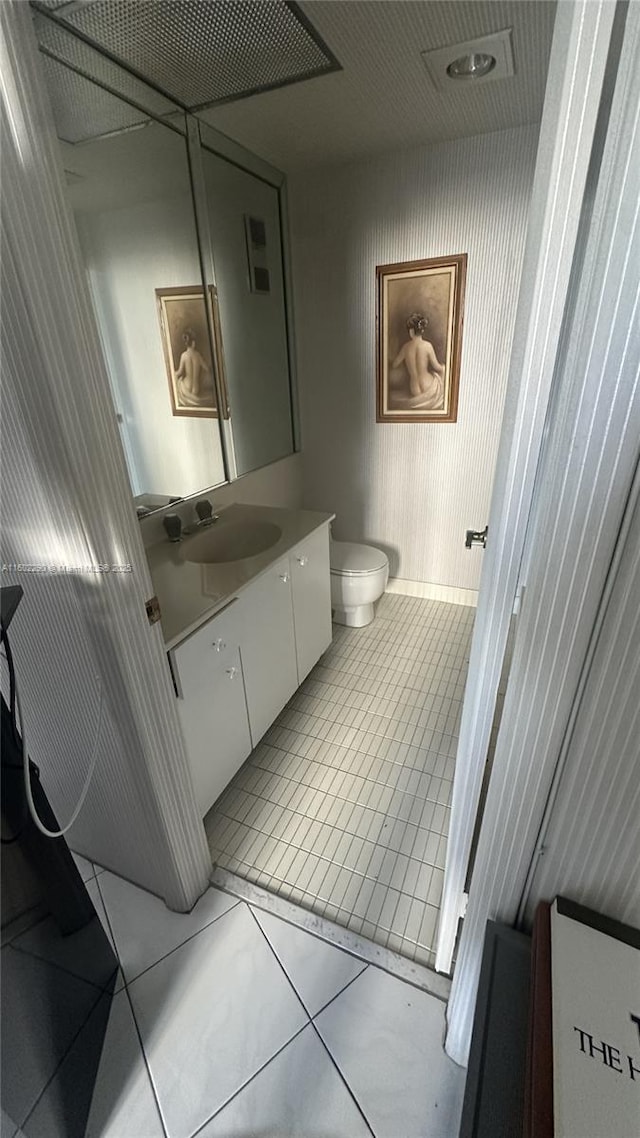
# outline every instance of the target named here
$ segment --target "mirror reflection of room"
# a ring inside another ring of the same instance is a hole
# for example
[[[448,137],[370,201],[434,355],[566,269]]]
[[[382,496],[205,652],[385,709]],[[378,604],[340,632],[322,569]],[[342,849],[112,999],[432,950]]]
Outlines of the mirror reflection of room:
[[[289,360],[290,354],[278,170],[266,178],[251,171],[252,155],[245,155],[246,169],[215,152],[221,137],[202,123],[203,146],[187,117],[164,99],[161,117],[154,118],[55,59],[44,58],[71,207],[104,350],[134,503],[140,518],[182,499],[189,499],[292,454],[295,448]],[[145,107],[153,105],[153,93],[145,90]]]
[[[62,144],[65,167],[69,172],[69,193],[107,360],[134,499],[143,507],[190,495],[224,481],[225,473],[218,428],[212,355],[201,279],[185,137],[168,127],[150,120],[140,127],[73,146]]]

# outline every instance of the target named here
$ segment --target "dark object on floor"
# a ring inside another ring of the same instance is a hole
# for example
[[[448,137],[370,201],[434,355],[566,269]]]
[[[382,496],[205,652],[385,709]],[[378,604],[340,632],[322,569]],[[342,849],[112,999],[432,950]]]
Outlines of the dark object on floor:
[[[522,1138],[525,1092],[531,962],[531,938],[494,922],[487,923],[459,1138]]]

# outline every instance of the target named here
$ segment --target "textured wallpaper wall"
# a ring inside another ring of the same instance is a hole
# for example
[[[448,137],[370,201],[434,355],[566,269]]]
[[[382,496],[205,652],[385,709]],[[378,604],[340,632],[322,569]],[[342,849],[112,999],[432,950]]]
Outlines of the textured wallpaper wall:
[[[537,141],[537,126],[529,126],[296,176],[290,182],[298,361],[302,420],[305,506],[337,511],[334,534],[338,539],[371,542],[389,552],[392,577],[473,591],[478,588],[482,549],[464,549],[465,530],[486,525],[502,415]],[[375,266],[380,264],[465,252],[468,261],[458,420],[456,424],[375,424]]]

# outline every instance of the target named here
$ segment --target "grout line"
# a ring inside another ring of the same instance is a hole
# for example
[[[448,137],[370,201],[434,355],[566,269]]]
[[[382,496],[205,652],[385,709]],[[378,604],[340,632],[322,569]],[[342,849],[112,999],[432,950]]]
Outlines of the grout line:
[[[165,1137],[170,1138],[168,1127],[161,1107],[158,1088],[156,1086],[149,1059],[146,1052],[143,1039],[136,1015],[135,1008],[131,995],[129,983],[126,981],[123,991],[126,993],[145,1064],[158,1110]],[[143,975],[195,937],[232,911],[241,904],[247,904],[237,897],[236,903],[230,906],[227,910],[205,926],[196,933],[189,937],[179,945],[168,953],[163,956],[143,972],[137,975],[131,983],[132,984]],[[215,1115],[211,1115],[195,1133],[198,1133],[211,1119]],[[124,970],[121,963],[121,967],[124,977]],[[218,1109],[223,1109],[225,1104]]]
[[[51,959],[24,948],[12,942],[9,947],[30,959],[34,959],[85,984],[90,987],[103,994],[108,987],[111,977],[107,983],[106,987],[97,983],[78,973]],[[96,918],[99,922],[99,918],[96,913]]]
[[[257,826],[253,826],[224,814],[219,816],[237,823],[238,826],[243,826],[249,830],[253,830],[257,833],[264,834],[266,838],[272,838],[282,844],[323,861],[327,860],[329,864],[333,864],[343,869],[381,884],[389,884],[384,882],[380,882],[378,877],[370,876],[366,872],[338,861],[331,857],[325,858],[323,853],[317,853],[303,846],[298,846],[294,841],[288,841],[284,838],[277,838],[272,833],[268,834]],[[361,834],[354,834],[349,830],[345,830],[328,822],[321,823],[333,832],[342,834],[370,842],[376,849],[398,853],[402,850],[396,850],[391,846],[387,846],[378,840],[374,841],[367,837],[363,838]],[[416,831],[412,851],[415,847],[415,841],[417,837],[417,831],[421,829],[439,839],[448,838],[448,834],[418,826],[417,824],[407,822],[406,825],[414,827]],[[411,860],[419,861],[421,865],[426,864],[431,865],[435,870],[444,868],[423,858],[414,857],[412,853],[405,855]],[[229,854],[227,850],[213,845],[220,857],[234,857],[236,854]],[[303,819],[307,816],[297,811],[290,811]],[[279,861],[271,875],[275,875],[280,862]],[[332,834],[329,834],[323,850],[325,849]],[[243,857],[236,860],[242,860],[247,861]],[[394,819],[394,821],[401,821],[401,819]]]
[[[262,926],[258,918],[251,905],[247,903],[252,916],[261,934],[265,940],[271,952],[275,958],[288,983],[302,1007],[309,1021],[313,1018],[310,1012],[296,988],[283,963],[280,959],[265,930]]]
[[[309,1020],[309,1024],[304,1026],[311,1026],[317,1037],[320,1041],[358,1110],[374,1138],[374,1133],[355,1096],[319,1032],[314,1022],[314,1018],[310,1014],[287,971],[277,954],[251,905],[248,906],[256,923],[294,993],[302,1006]],[[358,977],[354,977],[350,982],[343,987],[342,992],[348,988]],[[358,973],[360,977],[367,968],[368,964]],[[337,993],[328,1003],[332,1002],[342,993]]]
[[[200,1127],[190,1135],[190,1138],[195,1138],[202,1133],[203,1129],[215,1118],[253,1082],[280,1054],[306,1030],[312,1026],[310,1019],[289,1039],[244,1083],[218,1108],[214,1112]]]
[[[397,823],[404,823],[403,834],[399,849],[386,845],[380,838],[384,826],[380,826],[376,841],[369,839],[370,825],[366,835],[357,832],[353,834],[351,830],[346,830],[342,827],[326,822],[319,823],[322,827],[326,827],[329,832],[325,844],[321,851],[314,848],[316,839],[314,839],[312,846],[308,849],[303,846],[298,846],[297,842],[291,839],[280,838],[276,835],[261,830],[260,825],[252,825],[235,818],[231,818],[227,815],[219,815],[236,825],[236,829],[232,835],[231,842],[236,840],[239,828],[243,827],[249,834],[253,832],[264,835],[264,840],[261,844],[260,851],[264,848],[265,842],[271,840],[288,848],[292,848],[308,857],[313,857],[322,860],[328,860],[330,865],[337,865],[349,872],[376,882],[380,884],[391,884],[391,879],[387,882],[379,882],[379,876],[370,876],[367,872],[357,868],[353,865],[348,865],[336,860],[335,855],[325,859],[325,851],[332,834],[339,833],[345,836],[353,836],[346,852],[346,856],[351,849],[354,840],[369,842],[373,848],[369,865],[377,850],[383,849],[393,852],[398,856],[406,857],[410,860],[419,861],[420,865],[430,865],[434,869],[442,869],[442,866],[438,866],[435,860],[426,859],[426,849],[423,857],[413,856],[420,831],[434,836],[438,841],[438,848],[443,838],[448,835],[439,830],[435,830],[411,822],[407,819],[395,818],[391,833],[393,834]],[[215,845],[212,836],[211,847],[216,850],[217,859],[223,858],[236,857],[236,852],[240,850],[243,845],[243,839],[240,834],[240,843],[230,852],[229,847],[222,848]],[[297,817],[301,817],[301,822],[298,822],[292,838],[296,838],[297,832],[306,819],[307,827],[301,841],[311,829],[314,820],[309,820],[309,816],[302,814],[301,811],[291,810],[288,812],[293,815],[293,821]],[[402,843],[409,830],[410,826],[414,832],[410,850],[405,855],[402,849]],[[244,856],[240,856],[235,859],[251,865],[248,856],[255,848],[255,838],[251,847],[243,851]],[[278,876],[278,869],[286,853],[286,848],[276,865],[269,872],[269,876]],[[412,897],[421,900],[421,897],[417,898],[417,894],[411,893]],[[353,818],[354,810],[347,823]],[[379,811],[371,811],[373,815]],[[379,817],[394,817],[381,815]],[[323,885],[323,878],[319,888]],[[263,800],[268,802],[270,806],[270,800]],[[445,806],[443,810],[449,810]],[[266,868],[262,872],[267,873]],[[283,876],[281,880],[287,880]]]
[[[96,883],[98,892],[105,914],[110,935],[111,944],[121,972],[126,987],[126,979],[122,965],[115,935],[108,908],[99,882],[96,877]]]
[[[170,1138],[169,1132],[160,1103],[159,1093],[154,1080],[149,1060],[147,1056],[140,1028],[137,1019],[131,995],[126,984],[123,990],[128,1003],[140,1049],[160,1121],[165,1138]]]
[[[313,1019],[311,1025],[317,1037],[334,1067],[339,1077],[343,1083],[371,1134],[372,1138],[376,1138],[375,1134],[370,1123],[352,1089],[320,1032]]]
[[[241,903],[239,897],[234,904],[190,935],[133,977],[128,981],[117,947],[114,949],[118,960],[123,979],[123,987],[127,988],[158,964],[197,936],[207,928],[225,916]],[[117,944],[107,905],[100,889],[99,890],[114,944]],[[207,888],[217,888],[210,885]]]
[[[329,1000],[315,1013],[309,1018],[313,1021],[347,990],[368,968],[377,966],[369,964],[369,962],[365,962],[359,972],[353,977]],[[345,951],[337,946],[333,946],[338,951]]]
[[[410,762],[387,758],[388,751],[393,743],[397,743],[408,748],[407,759],[412,757],[410,752],[416,752],[416,756],[433,755],[440,756],[445,759],[455,759],[455,755],[441,750],[433,750],[425,746],[420,746],[401,740],[389,739],[385,736],[377,735],[369,730],[361,733],[373,735],[375,739],[385,740],[390,744],[385,754],[360,747],[323,738],[319,735],[304,731],[300,727],[294,728],[289,727],[285,724],[276,721],[259,745],[263,744],[275,750],[285,750],[285,753],[297,755],[297,752],[287,751],[278,744],[269,741],[269,737],[274,730],[284,730],[293,734],[328,744],[331,748],[339,748],[369,757],[377,758],[401,769],[417,770],[424,774],[424,762],[417,766],[415,765],[416,759]],[[457,734],[449,733],[435,729],[431,729],[434,734],[457,744],[460,738]],[[298,712],[301,716],[307,714],[303,712]],[[351,730],[345,726],[345,731]],[[297,756],[303,758],[306,754]]]
[[[365,721],[357,727],[344,723],[340,720],[321,715],[319,709],[311,712],[301,708],[287,704],[285,708],[281,711],[268,733],[269,735],[274,728],[284,728],[327,741],[321,734],[303,731],[300,727],[294,728],[289,727],[287,723],[283,721],[283,717],[292,713],[300,717],[319,720],[332,726],[341,727],[346,731],[351,729],[367,734],[372,735],[377,739],[388,740],[390,744],[394,742],[403,743],[420,752],[429,751],[428,747],[422,742],[411,742],[407,739],[395,737],[387,734],[387,730],[383,731],[378,730]],[[395,724],[403,727],[403,733],[412,728],[411,737],[415,735],[418,730],[422,730],[423,735],[428,732],[458,739],[458,733],[446,729],[450,716],[450,710],[446,712],[440,711],[431,711],[430,715],[445,719],[445,725],[439,728],[437,721],[431,725],[427,723],[422,725],[415,724],[408,720],[403,720],[394,715],[387,718],[387,727]],[[370,709],[348,708],[349,711],[370,711]],[[370,719],[380,714],[376,712],[370,712]],[[320,697],[309,696],[305,697],[320,699]],[[268,742],[268,734],[263,741]],[[322,702],[334,702],[324,700]],[[457,720],[458,711],[455,716]],[[343,706],[337,703],[338,707]]]
[[[324,794],[323,803],[329,798],[336,802],[349,803],[353,808],[353,812],[358,808],[366,809],[387,819],[391,818],[395,821],[405,821],[419,829],[426,829],[434,833],[438,833],[440,837],[446,836],[442,831],[432,830],[428,827],[419,825],[419,823],[412,823],[396,814],[392,814],[387,811],[380,810],[370,806],[367,802],[356,799],[351,799],[326,791]],[[411,794],[409,791],[399,791],[413,802],[419,800],[425,803],[430,802],[435,806],[440,806],[446,811],[451,809],[450,803],[446,803],[436,800],[428,798],[422,799],[420,796]],[[255,798],[271,805],[282,805],[273,799],[253,790],[246,790],[241,787],[237,787],[236,790],[246,795],[251,795]],[[298,787],[303,787],[307,790],[316,792],[323,793],[319,788],[311,787],[304,783],[298,782],[286,775],[279,775],[274,772],[270,772],[280,778],[289,782],[293,783]],[[211,811],[231,820],[258,830],[258,827],[252,826],[243,819],[237,818],[225,813],[224,809],[217,811]],[[284,808],[295,814],[299,814],[302,817],[309,817],[307,813],[294,807],[286,806]],[[325,825],[332,825],[332,823],[324,822],[317,818],[311,819],[320,821]],[[342,829],[344,833],[350,832],[341,827],[333,827],[335,828]],[[387,785],[385,784],[375,783],[372,785]],[[345,776],[351,772],[344,771]],[[228,805],[224,802],[223,806]]]
[[[70,1054],[80,1035],[83,1030],[96,1010],[100,1001],[106,994],[104,988],[101,992],[96,989],[97,993],[95,1002],[93,1003],[60,1059],[51,1075],[46,1081],[35,1101],[28,1111],[27,1115],[18,1125],[18,1131],[23,1130],[38,1106],[49,1087],[53,1084],[67,1058]]]
[[[398,767],[398,777],[405,769],[422,775],[427,776],[431,779],[439,779],[441,784],[444,781],[452,783],[453,779],[446,778],[444,775],[438,775],[422,768],[416,768],[377,756],[371,756],[369,752],[364,752],[352,749],[347,747],[342,744],[332,743],[331,746],[340,747],[350,753],[360,754],[377,759],[382,762],[386,762],[394,767]],[[449,805],[441,802],[439,799],[430,798],[429,794],[423,795],[406,790],[402,790],[395,784],[390,781],[384,782],[378,779],[372,779],[365,775],[355,775],[366,782],[370,782],[374,786],[381,786],[386,789],[392,789],[404,795],[411,795],[411,799],[419,799],[423,801],[431,801],[438,805]],[[248,759],[245,767],[262,771],[271,775],[285,779],[313,790],[320,789],[302,781],[294,778],[290,775],[281,773],[268,767],[264,767]],[[306,756],[298,756],[293,752],[289,752],[275,744],[266,743],[265,746],[269,746],[272,751],[279,751],[288,756],[293,755],[297,757],[324,767],[328,770],[334,770],[339,773],[343,768],[326,763],[314,758],[306,760]],[[454,756],[446,756],[441,753],[435,752],[438,758],[452,759],[455,764]],[[358,804],[357,800],[349,799],[343,799],[346,801],[354,801]],[[427,756],[435,753],[427,750]],[[257,793],[254,791],[245,791],[245,793]],[[334,797],[340,798],[340,795],[334,793]],[[256,798],[264,796],[256,794]],[[314,738],[313,736],[304,736]]]
[[[187,937],[179,944],[164,954],[144,969],[129,981],[126,980],[124,969],[121,964],[122,971],[126,981],[124,985],[127,989],[134,984],[143,976],[147,974],[150,970],[175,953],[186,944],[193,940],[203,932],[236,908],[241,903],[239,899],[238,902],[230,907],[223,913],[209,921],[194,933]]]
[[[337,716],[333,718],[328,714],[322,714],[323,709],[328,712],[328,708],[319,707],[315,710],[309,711],[297,702],[301,698],[341,709],[346,714],[353,712],[369,715],[371,719],[385,719],[385,730],[378,730],[367,723],[366,719],[357,727],[361,730],[366,730],[377,736],[387,737],[387,729],[391,724],[404,725],[405,729],[414,727],[414,735],[417,730],[438,730],[437,726],[430,726],[428,721],[422,724],[413,721],[411,717],[404,718],[397,705],[403,703],[402,699],[388,696],[378,697],[395,705],[392,714],[372,707],[361,708],[323,695],[311,693],[298,689],[280,714],[279,719],[286,711],[293,711],[339,725],[350,726]],[[462,701],[441,693],[425,691],[423,704],[409,705],[412,712],[416,711],[421,715],[444,717],[447,721],[454,711],[453,704],[461,704]],[[434,701],[438,700],[447,705],[439,708],[426,706],[428,700]],[[351,690],[339,685],[328,685],[343,691]],[[414,743],[410,745],[421,748],[422,744]],[[455,708],[455,717],[459,714],[460,708]],[[320,680],[313,682],[324,683]]]

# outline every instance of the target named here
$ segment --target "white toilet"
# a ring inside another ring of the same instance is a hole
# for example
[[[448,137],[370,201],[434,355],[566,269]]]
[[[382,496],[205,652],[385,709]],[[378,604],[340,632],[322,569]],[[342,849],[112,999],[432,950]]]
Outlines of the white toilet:
[[[371,546],[345,542],[332,541],[330,546],[331,594],[334,622],[352,627],[364,627],[374,619],[374,604],[382,595],[388,582],[389,568],[387,556],[381,551]]]

